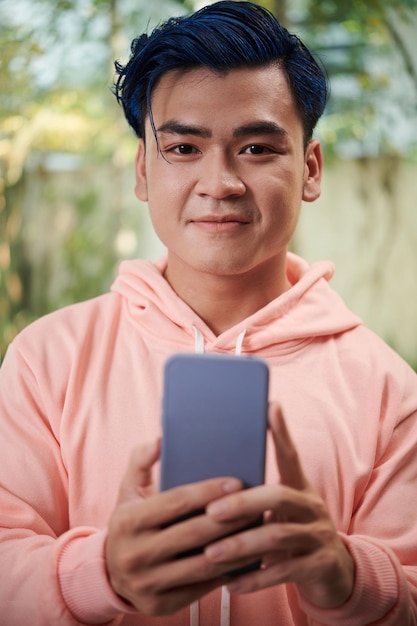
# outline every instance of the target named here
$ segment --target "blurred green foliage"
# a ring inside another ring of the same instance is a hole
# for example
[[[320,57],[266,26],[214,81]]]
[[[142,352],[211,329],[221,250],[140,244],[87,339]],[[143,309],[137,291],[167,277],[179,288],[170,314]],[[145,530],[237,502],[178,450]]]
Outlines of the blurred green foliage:
[[[133,209],[127,209],[123,196],[123,171],[134,161],[135,142],[110,91],[114,59],[126,60],[131,39],[160,19],[192,8],[192,0],[169,0],[153,3],[142,0],[3,0],[0,4],[0,245],[0,358],[16,333],[33,319],[63,305],[96,295],[108,287],[119,259],[124,253],[117,249],[115,239],[120,232],[131,233],[140,228],[140,220]],[[395,56],[407,78],[412,100],[416,101],[417,81],[416,65],[399,24],[416,15],[416,0],[392,0],[387,7],[385,0],[308,0],[292,3],[281,0],[264,0],[263,4],[276,13],[284,23],[318,51],[334,81],[333,96],[320,130],[330,151],[336,155],[348,148],[401,153],[412,159],[413,147],[392,143],[392,133],[380,123],[380,105],[392,88],[391,58]],[[110,211],[103,216],[103,177],[114,189]],[[70,187],[58,165],[63,170],[79,172],[79,184]],[[410,106],[401,92],[397,106]],[[126,254],[136,253],[132,244]],[[377,129],[372,140],[370,127]]]
[[[124,166],[134,161],[135,143],[111,92],[114,59],[127,57],[131,39],[139,32],[161,19],[185,11],[182,1],[155,3],[125,0],[3,0],[0,4],[0,214],[0,359],[16,333],[34,319],[58,307],[93,296],[108,288],[119,258],[114,242],[115,236],[129,218],[124,215],[119,180]],[[103,215],[103,182],[114,181],[114,198],[111,211]],[[80,172],[79,185],[68,186],[64,170]],[[53,207],[53,212],[45,213],[45,206]],[[57,280],[57,264],[61,272]]]

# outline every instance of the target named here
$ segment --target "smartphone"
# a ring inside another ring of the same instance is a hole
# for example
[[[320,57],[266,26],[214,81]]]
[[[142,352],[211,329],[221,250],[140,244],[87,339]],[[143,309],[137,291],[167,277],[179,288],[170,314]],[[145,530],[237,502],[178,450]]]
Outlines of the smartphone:
[[[246,488],[264,484],[268,397],[268,367],[265,361],[257,357],[216,354],[176,354],[169,358],[165,366],[162,417],[161,490],[214,477],[233,476],[240,479]],[[250,526],[263,523],[261,518]],[[197,515],[203,511],[194,511]]]

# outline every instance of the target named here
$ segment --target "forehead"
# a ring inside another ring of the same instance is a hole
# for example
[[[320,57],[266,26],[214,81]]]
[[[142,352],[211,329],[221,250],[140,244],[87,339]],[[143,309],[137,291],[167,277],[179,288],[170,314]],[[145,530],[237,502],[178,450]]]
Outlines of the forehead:
[[[255,119],[274,121],[280,124],[297,127],[302,133],[302,126],[286,76],[277,63],[269,66],[234,69],[224,73],[217,73],[207,68],[202,68],[187,70],[176,70],[165,73],[153,91],[151,102],[152,113],[156,129],[170,119],[186,120],[192,123],[200,123],[213,127],[230,127],[243,121],[247,122]]]

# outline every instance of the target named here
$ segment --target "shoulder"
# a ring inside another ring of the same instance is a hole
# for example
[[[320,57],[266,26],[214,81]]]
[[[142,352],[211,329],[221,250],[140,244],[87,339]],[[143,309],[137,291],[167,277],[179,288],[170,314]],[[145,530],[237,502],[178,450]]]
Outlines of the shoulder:
[[[417,412],[417,374],[409,364],[379,336],[367,327],[361,325],[341,335],[338,348],[340,359],[343,364],[345,378],[354,383],[356,388],[360,389],[364,397],[378,397],[383,411],[386,406],[397,407],[394,411],[399,416]]]
[[[359,367],[362,367],[370,372],[393,372],[404,373],[409,371],[415,374],[409,364],[391,347],[378,335],[368,327],[361,324],[342,334],[339,341],[340,345],[340,350],[353,362]]]
[[[66,354],[79,351],[99,338],[108,335],[111,328],[119,323],[121,305],[119,295],[112,293],[108,293],[89,300],[67,306],[41,317],[24,328],[13,341],[10,347],[29,362],[40,361],[46,358],[49,353],[64,359]]]

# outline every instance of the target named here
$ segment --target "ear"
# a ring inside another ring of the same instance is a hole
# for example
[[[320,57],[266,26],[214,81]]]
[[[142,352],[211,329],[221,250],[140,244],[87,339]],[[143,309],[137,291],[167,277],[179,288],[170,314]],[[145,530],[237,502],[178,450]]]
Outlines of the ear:
[[[307,202],[311,202],[315,200],[320,196],[321,190],[321,182],[323,162],[320,141],[318,140],[311,140],[307,146],[305,158],[305,166],[303,186],[303,194],[302,199]]]
[[[145,157],[146,155],[145,144],[143,139],[139,139],[139,142],[135,162],[135,176],[136,180],[135,189],[135,194],[139,200],[146,202],[148,201],[147,179],[146,176],[146,161]]]

